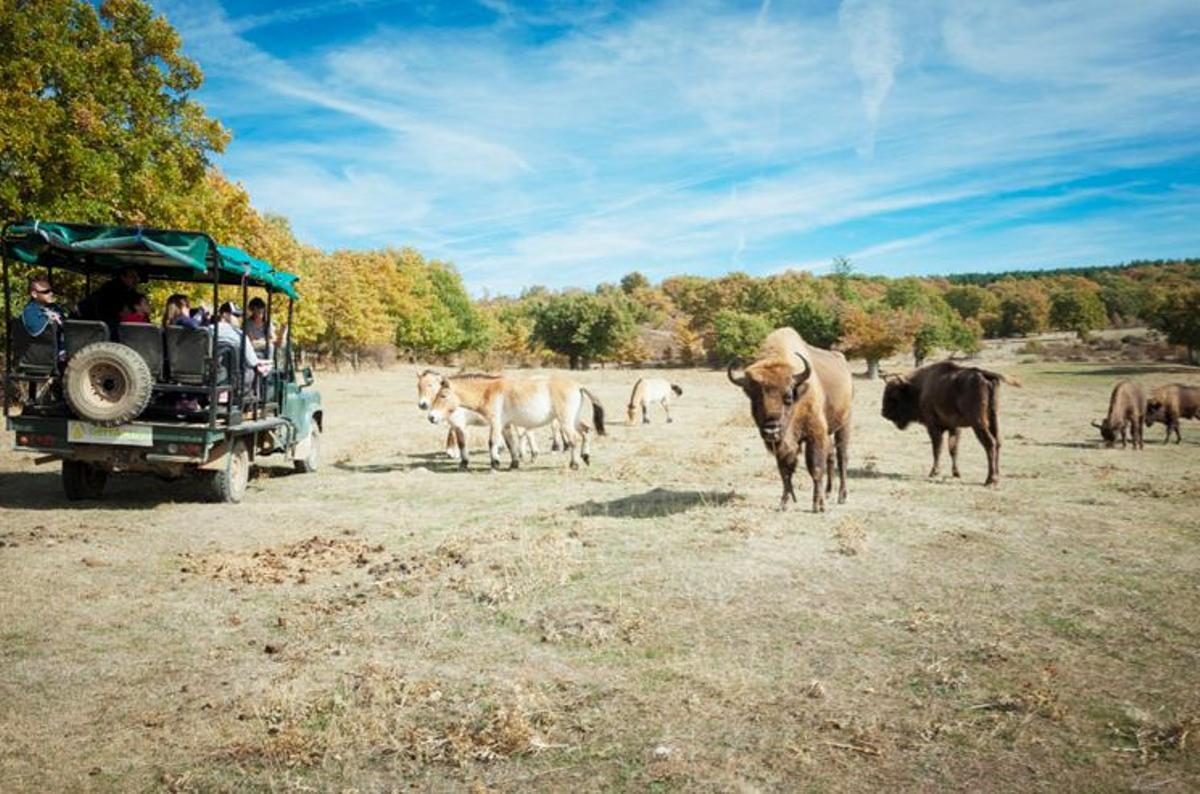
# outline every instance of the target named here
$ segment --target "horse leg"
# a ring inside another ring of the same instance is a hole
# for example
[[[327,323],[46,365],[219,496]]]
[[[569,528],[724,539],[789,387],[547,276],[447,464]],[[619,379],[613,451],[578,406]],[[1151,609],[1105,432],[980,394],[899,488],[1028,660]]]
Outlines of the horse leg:
[[[493,470],[498,470],[500,467],[499,444],[504,432],[504,424],[497,418],[493,418],[490,423],[489,434],[489,443],[490,465]]]
[[[671,417],[668,398],[664,398],[662,401],[662,406],[666,415],[666,423],[673,423],[673,418]]]
[[[445,453],[448,458],[453,459],[459,458],[459,450],[457,440],[457,433],[456,428],[452,425],[448,430],[445,445]]]
[[[459,469],[466,471],[469,467],[468,448],[465,428],[460,426],[456,426],[451,429],[458,447],[457,452],[459,459]]]

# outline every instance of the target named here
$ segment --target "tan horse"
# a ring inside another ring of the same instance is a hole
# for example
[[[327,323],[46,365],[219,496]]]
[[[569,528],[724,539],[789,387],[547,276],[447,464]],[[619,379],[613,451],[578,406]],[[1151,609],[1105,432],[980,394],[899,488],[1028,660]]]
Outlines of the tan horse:
[[[511,457],[511,468],[519,468],[519,459],[514,442],[515,428],[535,429],[558,421],[571,456],[570,467],[577,470],[581,461],[590,465],[590,443],[591,429],[582,418],[583,398],[591,400],[597,435],[604,435],[604,410],[597,398],[575,381],[560,375],[546,377],[526,378],[504,376],[488,379],[443,379],[428,413],[429,422],[436,424],[448,421],[455,411],[465,409],[482,416],[490,428],[489,449],[492,469],[500,466],[499,443],[502,436],[508,444]],[[468,468],[468,455],[465,445],[460,445],[460,468]]]
[[[634,423],[637,410],[640,408],[643,424],[649,424],[648,406],[656,403],[662,406],[668,423],[673,422],[670,412],[670,404],[674,398],[682,395],[682,388],[662,378],[642,378],[637,381],[633,388],[627,409],[629,425]]]
[[[447,421],[450,427],[447,433],[445,451],[448,458],[455,459],[460,458],[459,448],[466,443],[466,428],[470,426],[487,427],[488,423],[478,413],[465,409],[460,409],[452,414]],[[440,387],[443,376],[432,370],[425,370],[418,375],[418,408],[428,411]],[[519,453],[523,458],[527,455],[534,460],[541,453],[535,437],[523,428],[517,428],[517,435],[521,443]],[[563,449],[562,436],[558,423],[554,422],[551,429],[552,439],[551,451],[557,452]],[[445,377],[452,379],[494,379],[500,376],[484,373],[461,373]]]

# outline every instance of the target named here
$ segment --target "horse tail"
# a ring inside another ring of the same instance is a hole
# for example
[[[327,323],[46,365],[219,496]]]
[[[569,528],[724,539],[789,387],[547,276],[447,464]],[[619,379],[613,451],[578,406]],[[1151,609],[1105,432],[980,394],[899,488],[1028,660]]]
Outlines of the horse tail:
[[[679,385],[672,383],[670,388],[674,392],[676,396],[682,396],[683,390]]]
[[[636,407],[644,379],[639,378],[636,382],[631,393],[628,408],[632,410]]]
[[[593,409],[593,420],[598,437],[606,435],[604,420],[605,413],[602,405],[593,393],[581,386],[579,391],[591,401]]]

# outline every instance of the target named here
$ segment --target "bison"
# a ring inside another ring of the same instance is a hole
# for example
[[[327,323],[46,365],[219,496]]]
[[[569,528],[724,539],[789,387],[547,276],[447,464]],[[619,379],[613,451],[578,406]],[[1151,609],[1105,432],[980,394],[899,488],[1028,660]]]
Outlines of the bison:
[[[1144,391],[1140,385],[1128,380],[1122,380],[1117,383],[1112,392],[1107,416],[1100,422],[1092,421],[1093,426],[1099,429],[1106,446],[1111,448],[1115,446],[1116,438],[1119,430],[1122,449],[1126,447],[1126,439],[1127,427],[1135,450],[1144,448],[1143,433],[1143,421],[1146,415],[1147,401]]]
[[[906,375],[888,375],[883,395],[882,415],[902,430],[914,421],[926,426],[931,442],[934,462],[928,476],[936,476],[939,470],[942,439],[946,431],[951,435],[949,444],[953,477],[960,477],[957,462],[959,434],[962,427],[971,427],[988,455],[988,473],[985,485],[998,485],[1000,473],[999,458],[1001,442],[998,421],[998,386],[1002,382],[1017,386],[1022,385],[1014,378],[975,367],[964,367],[952,361],[944,361],[922,367]]]
[[[834,447],[839,477],[838,503],[844,503],[847,496],[846,479],[852,396],[852,382],[849,369],[842,354],[808,346],[793,328],[780,328],[768,335],[761,348],[759,358],[739,375],[735,375],[732,362],[727,369],[728,379],[743,390],[751,402],[751,412],[765,445],[775,456],[783,487],[780,508],[786,509],[788,500],[797,501],[792,481],[801,446],[805,447],[805,462],[813,483],[812,507],[814,512],[825,511],[825,493],[832,491]],[[822,478],[828,475],[823,493]]]
[[[1184,418],[1200,418],[1200,388],[1181,384],[1169,384],[1157,388],[1152,391],[1146,404],[1145,421],[1146,426],[1150,426],[1156,422],[1164,422],[1167,430],[1164,443],[1169,442],[1172,431],[1174,431],[1177,444],[1181,442],[1179,419]]]

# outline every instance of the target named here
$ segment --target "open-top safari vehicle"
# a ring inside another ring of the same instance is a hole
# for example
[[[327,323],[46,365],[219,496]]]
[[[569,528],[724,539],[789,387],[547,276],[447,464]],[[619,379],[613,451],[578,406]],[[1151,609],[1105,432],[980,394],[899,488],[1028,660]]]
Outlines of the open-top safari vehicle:
[[[10,328],[5,337],[4,408],[7,429],[15,432],[14,450],[38,454],[38,464],[61,460],[63,485],[67,499],[101,498],[110,472],[149,472],[171,480],[190,475],[203,477],[212,499],[238,503],[246,490],[251,465],[259,456],[284,455],[300,471],[313,472],[318,464],[323,412],[309,369],[298,380],[290,342],[297,278],[235,248],[220,246],[204,233],[60,223],[31,222],[5,225],[0,233],[5,313]],[[141,279],[211,284],[213,307],[218,306],[221,285],[238,285],[244,308],[249,288],[265,289],[268,329],[272,310],[287,297],[286,341],[270,350],[267,372],[241,378],[250,341],[240,333],[240,346],[220,341],[215,326],[194,328],[143,323],[109,323],[68,318],[32,337],[12,310],[14,287],[26,298],[25,283],[10,284],[10,264],[28,265],[53,281],[56,271],[82,274],[89,295],[95,281],[135,267]]]

